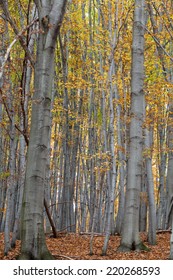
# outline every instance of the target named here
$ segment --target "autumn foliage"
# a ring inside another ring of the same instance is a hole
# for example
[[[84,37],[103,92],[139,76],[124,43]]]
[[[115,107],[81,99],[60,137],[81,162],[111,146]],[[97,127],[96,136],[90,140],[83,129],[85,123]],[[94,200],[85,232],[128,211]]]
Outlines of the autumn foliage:
[[[54,73],[52,89],[50,146],[48,148],[44,187],[44,191],[49,211],[57,232],[66,231],[66,235],[53,239],[47,237],[47,244],[55,259],[167,259],[169,255],[169,243],[170,233],[157,234],[157,243],[154,247],[147,243],[151,252],[116,253],[121,238],[117,234],[121,234],[127,179],[127,164],[129,156],[129,127],[131,120],[131,74],[134,1],[110,0],[73,0],[68,3],[55,50]],[[40,27],[34,1],[18,1],[16,6],[13,0],[8,1],[0,1],[2,14],[0,18],[0,169],[0,259],[15,259],[20,249],[19,234],[20,214],[25,178],[26,158],[30,135],[32,105],[40,102],[33,99],[34,87],[34,67],[36,56],[38,34],[45,32]],[[169,230],[172,216],[171,200],[173,195],[171,171],[173,167],[172,161],[173,91],[173,6],[172,1],[160,0],[151,2],[147,0],[145,5],[146,15],[144,62],[145,74],[144,78],[145,114],[143,129],[149,131],[149,145],[145,146],[145,133],[143,133],[142,168],[139,215],[142,240],[146,243],[150,225],[146,160],[150,160],[155,203],[157,230]],[[101,252],[108,226],[108,215],[111,211],[111,223],[110,239],[107,256],[101,257]],[[111,192],[110,182],[116,170],[114,185],[113,210],[109,211]],[[11,244],[9,250],[16,244],[16,249],[9,252],[8,256],[3,257],[4,239]],[[50,232],[51,228],[46,211],[43,212],[45,233]],[[110,76],[111,60],[115,66]],[[48,22],[47,28],[52,29]],[[89,234],[79,235],[84,232]],[[93,256],[89,255],[93,250]]]

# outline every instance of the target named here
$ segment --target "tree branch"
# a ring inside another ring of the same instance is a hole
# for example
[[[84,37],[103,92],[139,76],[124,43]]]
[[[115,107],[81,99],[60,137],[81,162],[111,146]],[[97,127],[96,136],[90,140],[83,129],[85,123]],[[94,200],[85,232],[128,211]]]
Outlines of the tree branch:
[[[21,31],[20,31],[12,42],[7,49],[6,53],[4,57],[4,60],[0,69],[0,79],[1,81],[5,65],[7,61],[11,50],[13,46],[17,41],[19,38],[19,41],[21,37],[24,32],[29,28],[37,21],[39,20],[37,19],[39,18],[35,19]],[[34,67],[34,62],[32,58],[32,63],[30,58],[31,65]],[[29,52],[28,48],[27,51]]]
[[[38,18],[35,19],[23,29],[19,32],[18,28],[15,23],[11,17],[8,9],[7,2],[1,0],[0,3],[2,7],[4,13],[7,21],[8,21],[13,29],[14,33],[16,34],[16,38],[14,40],[10,45],[11,46],[10,50],[17,40],[18,38],[19,40],[21,45],[25,51],[27,55],[29,60],[30,60],[32,66],[34,69],[34,61],[30,52],[27,47],[26,43],[22,35],[23,35],[23,33],[37,21],[38,21]]]
[[[160,43],[156,37],[151,33],[147,27],[145,27],[145,28],[148,33],[149,34],[150,34],[156,43],[163,51],[170,59],[173,63],[173,58],[165,49]]]
[[[0,88],[0,92],[2,96],[2,101],[8,117],[10,121],[11,123],[12,121],[12,119],[7,105],[4,99],[2,94],[2,90]],[[15,128],[22,134],[25,140],[27,147],[29,144],[29,140],[25,132],[26,131],[22,131],[17,124],[14,124]]]

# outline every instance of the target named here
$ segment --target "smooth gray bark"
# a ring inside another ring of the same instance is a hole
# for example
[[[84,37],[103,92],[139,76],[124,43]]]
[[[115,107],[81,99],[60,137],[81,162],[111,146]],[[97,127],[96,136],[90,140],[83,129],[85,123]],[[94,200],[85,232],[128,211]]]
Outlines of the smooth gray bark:
[[[159,167],[159,181],[158,194],[157,209],[156,214],[157,212],[157,228],[160,229],[165,229],[166,217],[166,194],[165,181],[166,169],[167,155],[163,149],[166,139],[166,130],[160,124],[158,133],[159,135],[160,148]]]
[[[156,209],[155,204],[154,185],[152,169],[151,147],[152,145],[152,130],[147,128],[145,128],[145,148],[147,149],[146,153],[147,153],[145,161],[146,161],[146,166],[147,184],[148,195],[149,207],[149,219],[148,224],[149,222],[148,236],[148,240],[150,244],[155,245],[156,243]]]
[[[3,130],[1,125],[0,128],[0,232],[2,229],[2,222],[5,211],[4,210],[6,193],[6,189],[3,178],[4,167],[3,158],[4,153],[3,138]],[[0,59],[0,70],[2,66],[4,61],[4,58],[6,50],[5,38],[4,34],[2,34],[0,38],[1,40]],[[3,106],[1,102],[0,103],[0,123],[2,122],[3,118]],[[3,87],[4,77],[2,72],[0,75],[0,91]],[[5,27],[6,30],[5,34],[7,32],[7,28]],[[5,25],[5,23],[3,24]]]
[[[6,207],[5,228],[4,235],[5,243],[4,254],[7,255],[9,250],[11,249],[10,238],[10,232],[12,228],[13,222],[14,209],[15,205],[14,206],[15,188],[16,181],[15,178],[15,159],[16,151],[15,147],[16,147],[15,135],[14,116],[14,111],[13,106],[12,95],[10,99],[11,101],[11,114],[10,133],[10,145],[9,164],[9,169],[10,175],[8,178],[8,185],[6,201]]]
[[[145,103],[143,86],[144,82],[144,39],[145,17],[145,0],[136,0],[135,4],[133,30],[132,55],[131,84],[131,112],[130,135],[130,142],[128,163],[127,174],[127,185],[125,201],[125,206],[124,221],[122,231],[122,237],[119,251],[140,250],[142,246],[139,234],[139,210],[140,196],[142,177],[142,160],[143,138],[143,131],[142,124],[143,126]]]
[[[47,248],[45,240],[43,221],[44,197],[44,185],[49,143],[50,127],[51,122],[50,119],[51,100],[52,94],[52,84],[54,72],[54,56],[56,41],[63,18],[65,12],[66,0],[56,0],[51,3],[50,1],[46,0],[42,1],[42,6],[39,0],[34,0],[38,10],[40,29],[43,31],[39,33],[38,38],[37,52],[35,68],[34,93],[32,106],[31,127],[29,145],[27,156],[26,173],[22,208],[21,219],[21,254],[18,259],[51,259],[53,258]]]
[[[146,232],[147,228],[147,180],[145,175],[146,171],[145,172],[145,167],[143,164],[143,169],[142,180],[141,187],[140,202],[139,219],[139,231],[142,232]]]

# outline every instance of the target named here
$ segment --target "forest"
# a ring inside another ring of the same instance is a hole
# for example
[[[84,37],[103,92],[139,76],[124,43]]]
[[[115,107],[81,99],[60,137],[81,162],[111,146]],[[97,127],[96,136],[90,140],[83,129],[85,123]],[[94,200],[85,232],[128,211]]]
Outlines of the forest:
[[[39,260],[57,259],[59,255],[63,259],[70,259],[76,254],[85,259],[116,259],[154,258],[173,259],[173,160],[173,0],[0,0],[0,259]],[[77,254],[73,252],[72,246],[76,248]],[[110,255],[110,250],[114,250],[114,255]]]

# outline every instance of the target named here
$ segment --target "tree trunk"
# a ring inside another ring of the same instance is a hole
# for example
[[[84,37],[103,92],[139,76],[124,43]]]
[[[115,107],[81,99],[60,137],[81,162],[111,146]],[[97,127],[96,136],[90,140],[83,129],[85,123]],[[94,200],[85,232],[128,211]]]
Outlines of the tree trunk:
[[[50,119],[51,100],[52,94],[52,84],[54,72],[54,54],[56,41],[65,10],[66,0],[55,0],[52,6],[49,1],[44,1],[41,6],[39,1],[35,0],[39,15],[40,30],[42,30],[38,36],[37,56],[36,58],[34,87],[35,89],[33,98],[31,122],[31,128],[28,152],[27,156],[26,173],[22,208],[21,219],[21,254],[18,259],[54,259],[47,248],[45,240],[43,221],[44,197],[44,185],[49,143],[50,127],[51,120]]]
[[[149,223],[148,236],[148,240],[150,244],[155,245],[156,243],[156,214],[155,203],[154,188],[154,184],[152,170],[152,166],[151,151],[150,151],[152,144],[152,133],[151,129],[145,128],[145,148],[147,149],[146,154],[147,152],[146,161],[146,165],[147,183],[148,194],[149,208]]]
[[[139,211],[140,195],[142,178],[142,159],[143,137],[143,131],[142,127],[144,118],[144,113],[145,103],[143,87],[144,79],[144,35],[145,17],[144,19],[145,1],[143,0],[136,0],[135,3],[133,30],[132,59],[131,90],[131,112],[130,135],[130,144],[127,175],[127,187],[125,201],[125,205],[124,222],[122,232],[122,237],[120,246],[119,251],[139,250],[143,248],[140,238],[139,233]]]
[[[145,232],[147,228],[147,182],[145,174],[144,176],[145,172],[145,165],[143,165],[143,171],[142,178],[141,189],[140,202],[139,219],[139,231],[141,232]]]

